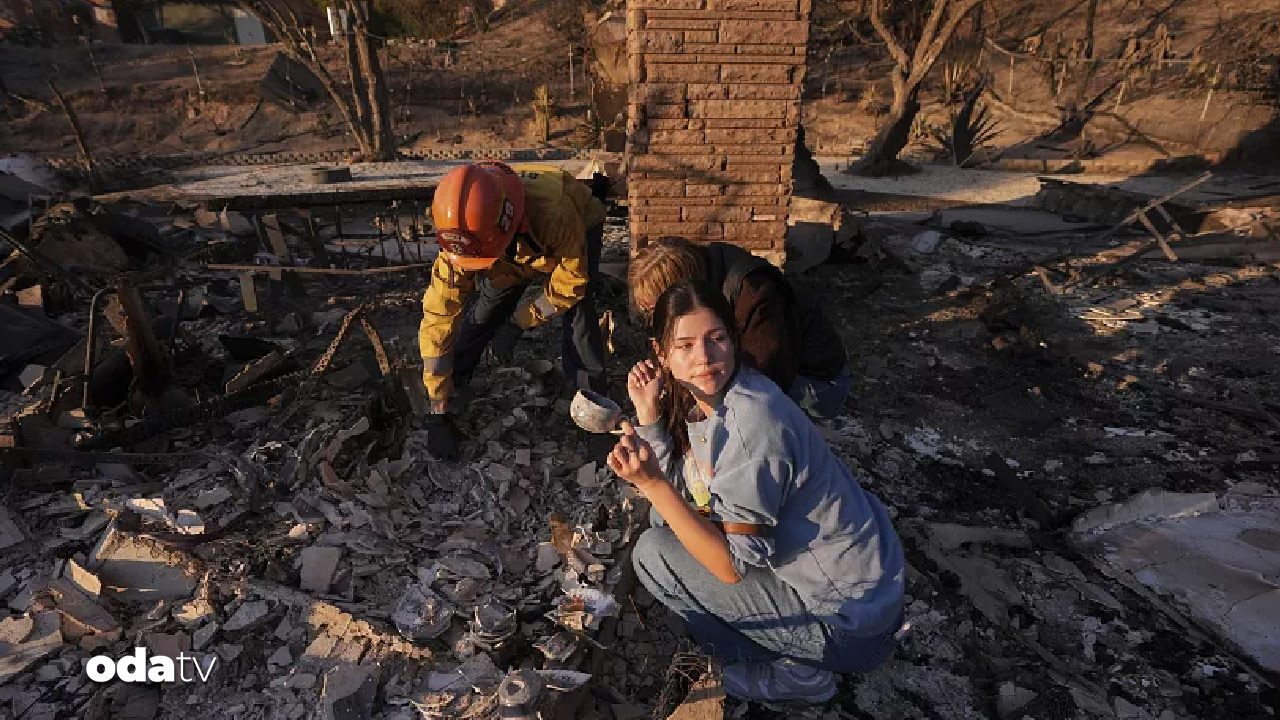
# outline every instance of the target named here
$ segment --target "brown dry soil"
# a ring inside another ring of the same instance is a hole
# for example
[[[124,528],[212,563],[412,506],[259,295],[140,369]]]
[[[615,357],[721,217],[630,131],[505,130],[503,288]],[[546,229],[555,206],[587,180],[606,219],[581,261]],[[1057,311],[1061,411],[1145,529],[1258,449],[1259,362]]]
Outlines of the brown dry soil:
[[[922,96],[923,110],[906,155],[925,161],[940,153],[934,132],[945,130],[955,100],[944,98],[943,75],[952,67],[970,67],[969,80],[988,77],[989,106],[1000,133],[990,142],[992,154],[1012,158],[1100,157],[1115,165],[1141,168],[1156,160],[1205,154],[1211,159],[1247,144],[1246,160],[1256,160],[1275,142],[1273,88],[1250,59],[1280,52],[1270,16],[1250,2],[1172,2],[1158,17],[1172,34],[1169,57],[1178,61],[1126,84],[1122,96],[1115,97],[1116,64],[1129,37],[1152,29],[1152,9],[1127,3],[1101,3],[1096,41],[1097,73],[1043,59],[1010,59],[989,47],[974,60],[944,59]],[[74,44],[45,49],[0,45],[0,75],[9,91],[44,102],[50,96],[43,80],[49,75],[71,96],[93,152],[126,156],[136,153],[315,151],[350,147],[340,113],[330,104],[295,114],[259,100],[257,85],[276,52],[272,47],[194,47],[99,45],[94,52]],[[535,147],[544,143],[533,127],[532,92],[546,82],[556,107],[547,144],[554,147],[597,147],[598,138],[588,117],[593,97],[581,54],[575,59],[570,87],[569,35],[547,22],[548,10],[537,3],[513,3],[516,10],[486,32],[464,36],[449,49],[403,44],[388,45],[384,54],[396,140],[405,148]],[[887,62],[852,35],[847,7],[821,3],[814,18],[803,113],[808,145],[819,153],[838,155],[861,148],[877,129],[889,99]],[[1082,13],[1064,13],[1057,2],[993,3],[996,41],[1011,49],[1031,35],[1064,53],[1084,36]],[[0,151],[72,157],[77,151],[62,113],[7,97],[0,100]],[[1039,140],[1059,124],[1067,107],[1082,104],[1101,92],[1106,99],[1081,138],[1063,134]],[[1224,79],[1211,98],[1203,74],[1219,62]],[[341,79],[336,48],[326,48],[328,62]],[[974,55],[969,47],[955,57]],[[1183,62],[1202,58],[1208,65]],[[1271,132],[1256,132],[1271,122]]]

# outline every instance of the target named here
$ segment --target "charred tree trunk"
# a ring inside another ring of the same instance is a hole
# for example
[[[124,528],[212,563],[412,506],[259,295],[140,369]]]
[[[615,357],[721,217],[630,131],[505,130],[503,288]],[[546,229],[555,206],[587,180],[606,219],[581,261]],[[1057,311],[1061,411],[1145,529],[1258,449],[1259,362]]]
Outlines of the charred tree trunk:
[[[959,23],[984,0],[934,0],[928,7],[928,15],[909,53],[889,26],[886,16],[885,0],[871,0],[869,19],[896,64],[890,75],[893,86],[893,101],[887,121],[872,140],[867,153],[846,171],[858,175],[880,176],[901,172],[906,164],[896,158],[909,141],[912,124],[920,109],[919,92],[925,79],[953,36]]]
[[[346,10],[351,27],[338,38],[342,49],[349,87],[344,87],[339,74],[330,71],[315,43],[314,34],[308,31],[288,3],[281,0],[233,0],[236,4],[256,15],[281,42],[286,52],[313,72],[320,80],[343,117],[363,159],[367,161],[392,160],[396,156],[388,91],[377,52],[377,45],[369,34],[370,0],[336,0],[336,9]],[[226,0],[192,0],[199,4],[222,3]]]
[[[900,174],[911,167],[897,157],[910,140],[911,127],[920,109],[918,98],[920,84],[908,85],[908,79],[896,72],[893,79],[894,94],[892,104],[887,115],[886,123],[880,127],[862,158],[850,167],[849,172],[855,174],[876,177]]]
[[[89,187],[92,192],[98,192],[96,167],[91,153],[74,110],[51,79],[46,78],[46,82],[57,103],[61,108],[70,126],[86,169]]]
[[[357,0],[353,5],[353,15],[356,19],[355,48],[364,87],[364,94],[369,112],[367,130],[370,146],[367,159],[377,161],[389,161],[395,158],[394,136],[392,131],[389,95],[378,55],[377,43],[371,40],[368,30],[369,11],[367,2]]]
[[[357,140],[362,154],[367,158],[373,153],[372,139],[370,134],[372,110],[369,104],[369,97],[366,79],[361,67],[356,37],[361,33],[359,27],[355,20],[354,3],[349,9],[348,16],[356,27],[352,29],[344,29],[342,35],[342,44],[344,51],[345,63],[351,88],[354,120],[357,127]]]

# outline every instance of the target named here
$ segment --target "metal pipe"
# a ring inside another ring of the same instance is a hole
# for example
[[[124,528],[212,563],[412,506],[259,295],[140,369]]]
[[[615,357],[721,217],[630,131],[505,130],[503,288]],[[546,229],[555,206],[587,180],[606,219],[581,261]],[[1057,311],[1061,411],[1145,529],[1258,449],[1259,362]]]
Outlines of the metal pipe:
[[[89,319],[86,337],[86,342],[82,399],[82,408],[87,412],[90,407],[90,380],[95,351],[95,338],[97,323],[97,309],[100,298],[107,293],[115,292],[114,288],[107,287],[98,291],[93,295],[89,308]]]

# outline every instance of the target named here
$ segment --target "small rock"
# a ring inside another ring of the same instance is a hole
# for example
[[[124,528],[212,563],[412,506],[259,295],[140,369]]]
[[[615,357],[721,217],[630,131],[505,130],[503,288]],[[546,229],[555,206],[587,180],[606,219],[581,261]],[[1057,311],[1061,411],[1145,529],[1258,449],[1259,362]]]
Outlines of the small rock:
[[[234,632],[246,629],[260,622],[268,615],[269,609],[267,601],[254,601],[243,603],[225,624],[224,629],[229,632]]]
[[[23,388],[28,388],[43,377],[46,370],[45,366],[33,364],[29,364],[19,375],[19,382]]]
[[[107,694],[109,711],[108,716],[122,720],[150,720],[158,714],[161,694],[158,686],[129,683],[120,683],[111,687]]]
[[[84,593],[91,596],[97,596],[101,594],[102,583],[96,575],[86,570],[72,559],[68,559],[63,568],[63,576]]]
[[[537,551],[536,569],[541,574],[547,573],[554,569],[561,561],[561,557],[551,542],[540,542]]]
[[[287,646],[280,646],[267,660],[268,665],[285,666],[292,664],[293,658]]]
[[[253,407],[227,414],[224,419],[228,423],[234,428],[241,431],[251,429],[266,422],[269,417],[268,411],[260,407]]]
[[[171,658],[175,658],[181,653],[191,651],[191,638],[184,632],[176,633],[148,633],[146,637],[146,644],[152,654]]]
[[[198,596],[190,601],[181,605],[174,610],[173,617],[178,623],[188,628],[201,624],[213,616],[214,610],[206,597]]]
[[[216,622],[210,622],[196,630],[192,638],[192,648],[196,650],[201,650],[207,645],[219,629],[219,624]]]
[[[593,488],[598,486],[596,475],[597,464],[593,461],[586,464],[580,467],[576,476],[577,484],[583,488]]]
[[[1127,718],[1139,718],[1148,717],[1144,710],[1121,697],[1116,697],[1113,702],[1116,715],[1123,720]]]
[[[230,662],[240,655],[243,649],[241,645],[227,643],[223,643],[216,646],[214,650],[224,662]]]
[[[276,326],[276,332],[280,334],[285,334],[290,335],[295,334],[301,330],[302,325],[297,313],[290,313]]]
[[[371,663],[362,664],[344,663],[334,668],[325,675],[321,701],[322,717],[326,720],[351,720],[371,717],[378,684],[378,665]]]
[[[17,580],[10,569],[5,569],[0,575],[0,599],[8,594],[17,584]]]
[[[12,645],[16,645],[24,641],[31,632],[35,622],[30,615],[17,618],[5,618],[0,621],[0,643],[6,643]]]
[[[196,535],[205,533],[205,525],[201,517],[195,511],[183,509],[177,512],[175,519],[175,526],[178,532]]]
[[[330,586],[343,552],[342,548],[337,547],[311,546],[303,550],[301,554],[302,567],[301,572],[301,589],[323,594],[329,592]]]
[[[1005,681],[999,685],[999,694],[997,700],[997,713],[1002,718],[1009,718],[1015,716],[1018,711],[1027,705],[1038,696],[1034,691],[1016,685],[1010,681]]]
[[[9,512],[6,508],[0,507],[0,549],[7,548],[22,542],[25,540],[25,536],[21,529],[15,524]]]
[[[195,507],[200,510],[204,510],[222,503],[231,498],[232,494],[227,488],[220,486],[215,488],[201,492],[197,497],[194,502]]]
[[[308,673],[298,673],[287,677],[284,686],[290,689],[297,690],[308,690],[314,687],[317,682],[317,675]]]
[[[37,669],[35,677],[38,682],[45,683],[55,682],[65,677],[65,673],[61,667],[53,663],[48,663]]]
[[[941,233],[935,230],[927,230],[915,236],[912,240],[912,249],[915,253],[922,254],[931,254],[937,250],[943,238]]]

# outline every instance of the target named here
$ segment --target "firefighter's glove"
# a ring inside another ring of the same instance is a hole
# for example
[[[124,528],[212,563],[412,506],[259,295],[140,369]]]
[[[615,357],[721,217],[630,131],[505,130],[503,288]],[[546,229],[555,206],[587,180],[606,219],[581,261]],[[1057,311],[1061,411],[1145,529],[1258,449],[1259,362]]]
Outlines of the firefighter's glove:
[[[446,413],[433,413],[427,416],[427,448],[430,454],[437,459],[451,461],[459,458],[457,432],[452,416]]]
[[[510,365],[513,360],[515,347],[523,333],[522,329],[513,322],[508,321],[497,330],[490,345],[490,351],[493,357],[499,364]]]

